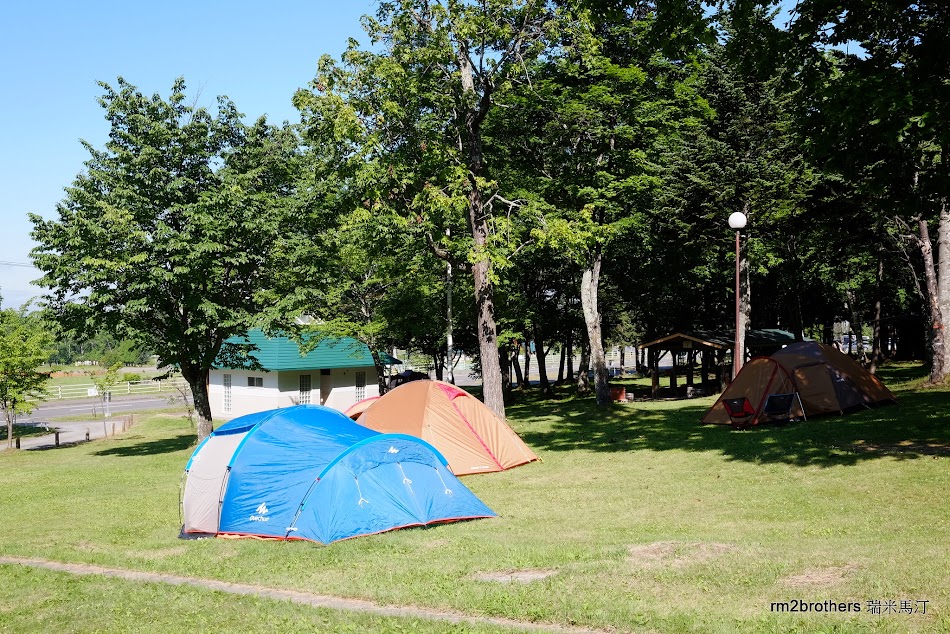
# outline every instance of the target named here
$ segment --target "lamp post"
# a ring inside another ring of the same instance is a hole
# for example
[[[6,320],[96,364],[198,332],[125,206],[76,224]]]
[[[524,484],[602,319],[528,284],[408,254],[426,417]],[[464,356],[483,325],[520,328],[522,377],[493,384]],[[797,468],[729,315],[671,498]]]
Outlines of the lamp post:
[[[747,219],[745,214],[741,212],[734,212],[729,217],[728,222],[731,229],[735,230],[736,252],[735,297],[735,338],[733,356],[733,380],[742,368],[743,355],[742,348],[742,334],[740,331],[740,299],[741,295],[740,276],[740,240],[741,230],[746,227]]]

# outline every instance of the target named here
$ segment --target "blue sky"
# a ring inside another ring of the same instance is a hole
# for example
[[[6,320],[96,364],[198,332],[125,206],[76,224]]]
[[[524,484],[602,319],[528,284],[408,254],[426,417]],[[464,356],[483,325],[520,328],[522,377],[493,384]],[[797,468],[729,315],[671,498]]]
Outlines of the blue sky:
[[[31,225],[26,215],[29,211],[54,218],[56,205],[88,157],[80,138],[102,148],[109,130],[96,99],[102,93],[96,81],[114,82],[119,75],[149,94],[157,92],[166,97],[176,76],[185,76],[189,96],[197,97],[199,105],[214,109],[217,94],[230,97],[249,122],[264,114],[273,122],[298,120],[290,99],[297,88],[306,86],[315,74],[317,60],[324,52],[339,57],[350,36],[365,41],[358,17],[375,11],[374,0],[273,0],[266,2],[203,0],[145,3],[93,0],[82,2],[6,2],[0,10],[0,59],[4,59],[3,97],[0,101],[0,291],[4,307],[17,307],[40,291],[29,283],[39,275],[35,269],[15,265],[29,263]]]

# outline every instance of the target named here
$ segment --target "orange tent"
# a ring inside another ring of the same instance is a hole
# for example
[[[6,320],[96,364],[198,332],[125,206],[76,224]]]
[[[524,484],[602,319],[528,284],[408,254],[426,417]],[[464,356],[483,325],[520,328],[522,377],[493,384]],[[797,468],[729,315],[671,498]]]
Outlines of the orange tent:
[[[373,396],[359,401],[353,405],[344,412],[346,416],[356,421],[360,415],[380,398],[379,396]]]
[[[403,384],[370,402],[360,401],[345,413],[365,427],[384,433],[402,433],[422,438],[442,452],[455,476],[504,470],[539,459],[511,428],[479,400],[467,392],[451,384],[429,380],[420,380]]]
[[[799,398],[792,403],[791,418],[842,412],[861,407],[869,407],[897,400],[878,378],[871,374],[852,358],[828,345],[809,341],[789,345],[769,357],[756,357],[746,364],[716,402],[703,416],[702,423],[730,424],[731,420],[722,401],[728,399],[746,397],[756,412],[749,424],[755,425],[760,421],[768,395],[797,392]]]

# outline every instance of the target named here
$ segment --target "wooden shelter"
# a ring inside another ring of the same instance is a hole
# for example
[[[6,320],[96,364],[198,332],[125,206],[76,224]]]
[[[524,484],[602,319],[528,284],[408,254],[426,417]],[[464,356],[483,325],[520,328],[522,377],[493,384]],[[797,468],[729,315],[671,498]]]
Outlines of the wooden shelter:
[[[734,345],[734,331],[698,331],[689,333],[674,333],[637,346],[647,353],[647,369],[652,379],[651,395],[656,399],[661,392],[660,379],[662,373],[669,376],[669,395],[675,397],[689,397],[721,392],[731,382],[732,352]],[[745,350],[748,357],[770,355],[784,346],[795,342],[795,336],[789,332],[777,329],[747,330]],[[672,367],[661,371],[662,361],[667,361]]]

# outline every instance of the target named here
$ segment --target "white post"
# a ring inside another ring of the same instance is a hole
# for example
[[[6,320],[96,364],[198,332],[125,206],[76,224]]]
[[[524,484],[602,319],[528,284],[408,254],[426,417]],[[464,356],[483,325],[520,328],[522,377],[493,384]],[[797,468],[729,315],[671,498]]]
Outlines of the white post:
[[[447,300],[447,331],[446,335],[447,347],[446,360],[447,372],[446,377],[449,383],[455,384],[453,365],[454,348],[453,333],[452,304],[452,289],[453,283],[451,262],[447,262],[447,286],[446,290]],[[450,236],[450,229],[446,228],[446,235]]]

